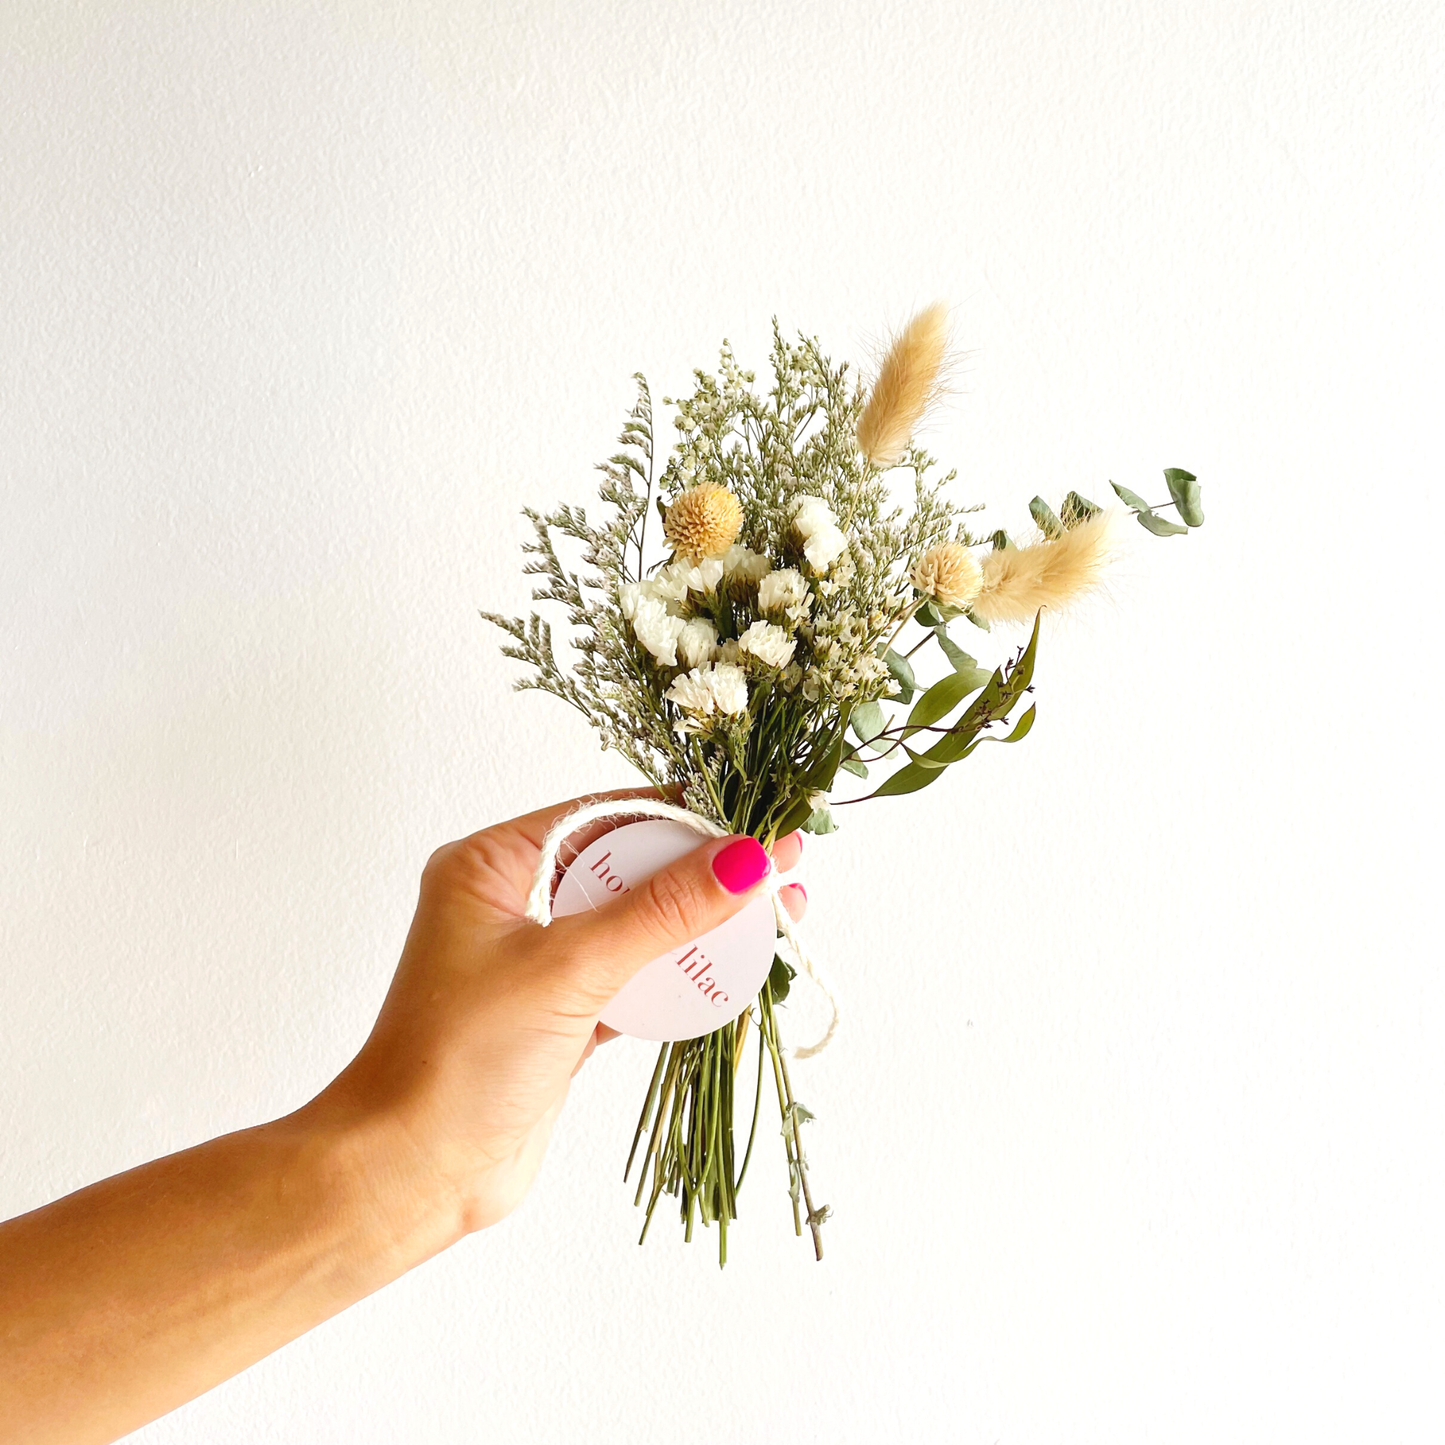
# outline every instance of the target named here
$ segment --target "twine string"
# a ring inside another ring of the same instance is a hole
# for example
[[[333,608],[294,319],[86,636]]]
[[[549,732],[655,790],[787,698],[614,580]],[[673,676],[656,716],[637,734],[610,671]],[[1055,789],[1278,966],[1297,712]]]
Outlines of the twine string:
[[[627,816],[661,818],[681,823],[706,838],[728,837],[728,830],[687,809],[654,798],[606,799],[582,805],[553,824],[543,839],[539,860],[527,901],[525,916],[542,928],[552,922],[551,903],[552,884],[560,852],[568,837],[588,824],[601,819]],[[780,893],[786,882],[772,865],[765,881],[778,931],[793,956],[792,961],[797,970],[805,973],[826,999],[831,1015],[823,1035],[811,1045],[793,1050],[795,1058],[802,1060],[820,1053],[832,1041],[840,1021],[839,1003],[816,961],[808,951],[795,924],[781,900]]]

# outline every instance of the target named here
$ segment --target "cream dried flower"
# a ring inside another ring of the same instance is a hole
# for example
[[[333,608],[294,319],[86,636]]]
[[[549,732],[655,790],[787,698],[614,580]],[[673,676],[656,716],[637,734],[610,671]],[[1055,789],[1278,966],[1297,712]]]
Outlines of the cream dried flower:
[[[757,553],[742,545],[733,544],[722,557],[724,575],[730,579],[740,578],[748,582],[756,583],[771,570],[771,563],[767,557]]]
[[[811,567],[821,575],[847,550],[847,538],[837,524],[836,517],[830,507],[820,498],[804,495],[798,499],[793,516],[793,524],[804,543],[804,554]]]
[[[653,583],[648,581],[624,583],[619,589],[618,597],[619,607],[625,619],[630,621],[634,618],[638,605],[645,599],[658,597],[659,593]]]
[[[836,526],[837,521],[836,516],[829,505],[819,497],[808,495],[802,495],[796,501],[793,511],[793,522],[800,534],[806,539],[822,528]]]
[[[714,715],[736,716],[746,712],[748,700],[747,678],[741,667],[731,664],[719,664],[706,667],[695,667],[676,678],[663,697],[696,717],[705,717]]]
[[[1029,622],[1041,607],[1063,607],[1100,581],[1116,544],[1118,512],[1102,511],[1069,529],[1056,540],[1042,540],[1029,546],[999,548],[987,554],[982,565],[982,586],[972,606],[973,613],[987,622]]]
[[[797,570],[789,568],[769,572],[758,582],[758,608],[765,613],[781,613],[792,621],[799,622],[806,618],[812,604],[805,578]]]
[[[646,596],[637,600],[631,623],[636,639],[659,663],[669,667],[677,666],[676,648],[678,640],[686,624],[685,620],[668,613],[665,602],[656,597]]]
[[[947,607],[967,609],[978,595],[983,585],[983,575],[979,563],[970,550],[959,542],[946,542],[930,548],[915,565],[910,579],[917,590]]]
[[[680,564],[671,563],[659,569],[653,579],[643,585],[650,589],[649,595],[659,598],[667,603],[680,604],[687,599],[689,589],[686,575],[688,568],[686,563]]]
[[[705,594],[714,591],[722,578],[724,570],[722,559],[713,557],[694,562],[678,559],[658,571],[657,580],[660,594],[674,601],[685,601],[689,591]]]
[[[882,365],[857,428],[857,440],[864,457],[876,467],[892,467],[904,453],[923,414],[938,395],[948,339],[948,309],[939,302],[918,313],[895,340]]]
[[[722,557],[734,543],[741,529],[743,518],[742,508],[736,497],[727,488],[704,482],[680,493],[667,509],[664,525],[665,534],[676,555],[693,560]]]
[[[780,626],[760,620],[752,623],[738,639],[738,646],[744,652],[752,655],[769,667],[780,668],[786,665],[792,658],[797,643]]]
[[[716,657],[718,632],[714,624],[704,618],[695,618],[688,621],[679,635],[677,649],[685,667],[696,668],[711,662]]]
[[[719,662],[707,670],[707,679],[717,710],[724,715],[737,716],[746,712],[748,704],[748,692],[746,674],[739,665]]]
[[[673,703],[685,711],[700,715],[712,714],[715,706],[712,692],[700,668],[694,666],[690,671],[679,675],[663,695],[665,700]]]

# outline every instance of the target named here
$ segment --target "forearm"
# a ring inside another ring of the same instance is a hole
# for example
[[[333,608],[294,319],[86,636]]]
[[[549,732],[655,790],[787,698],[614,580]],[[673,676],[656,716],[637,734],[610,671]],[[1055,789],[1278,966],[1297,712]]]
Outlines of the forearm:
[[[454,1211],[406,1167],[406,1152],[381,1124],[338,1120],[314,1105],[297,1115],[222,1138],[116,1176],[0,1226],[0,1439],[34,1445],[110,1441],[205,1391],[450,1244],[461,1233]]]

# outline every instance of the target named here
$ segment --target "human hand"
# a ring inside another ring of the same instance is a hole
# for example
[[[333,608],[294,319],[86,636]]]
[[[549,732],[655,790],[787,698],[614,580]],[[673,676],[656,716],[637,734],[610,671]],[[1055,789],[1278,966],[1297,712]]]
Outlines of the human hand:
[[[418,907],[390,990],[374,1028],[357,1058],[307,1109],[314,1117],[379,1124],[389,1144],[387,1170],[405,1189],[433,1194],[436,1207],[454,1212],[457,1235],[493,1224],[516,1206],[534,1178],[572,1077],[600,1039],[612,1036],[597,1015],[632,974],[654,958],[720,925],[750,901],[766,873],[766,855],[752,838],[711,840],[601,909],[557,919],[545,930],[523,917],[544,833],[577,804],[570,802],[491,827],[438,849],[424,869]],[[780,872],[796,866],[803,844],[797,833],[778,840],[772,856]],[[781,900],[794,920],[804,915],[806,892],[797,884],[782,889]]]

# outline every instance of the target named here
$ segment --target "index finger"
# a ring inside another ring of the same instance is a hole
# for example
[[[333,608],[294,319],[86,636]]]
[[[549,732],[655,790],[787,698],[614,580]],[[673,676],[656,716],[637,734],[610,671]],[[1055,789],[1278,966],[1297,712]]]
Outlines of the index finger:
[[[540,849],[546,833],[558,822],[571,813],[591,803],[629,799],[657,799],[663,796],[657,788],[642,788],[620,789],[589,794],[551,805],[522,816],[482,830],[471,836],[478,837],[483,833],[509,832],[519,836],[536,849]],[[594,826],[601,832],[616,824],[611,820],[599,820]]]

